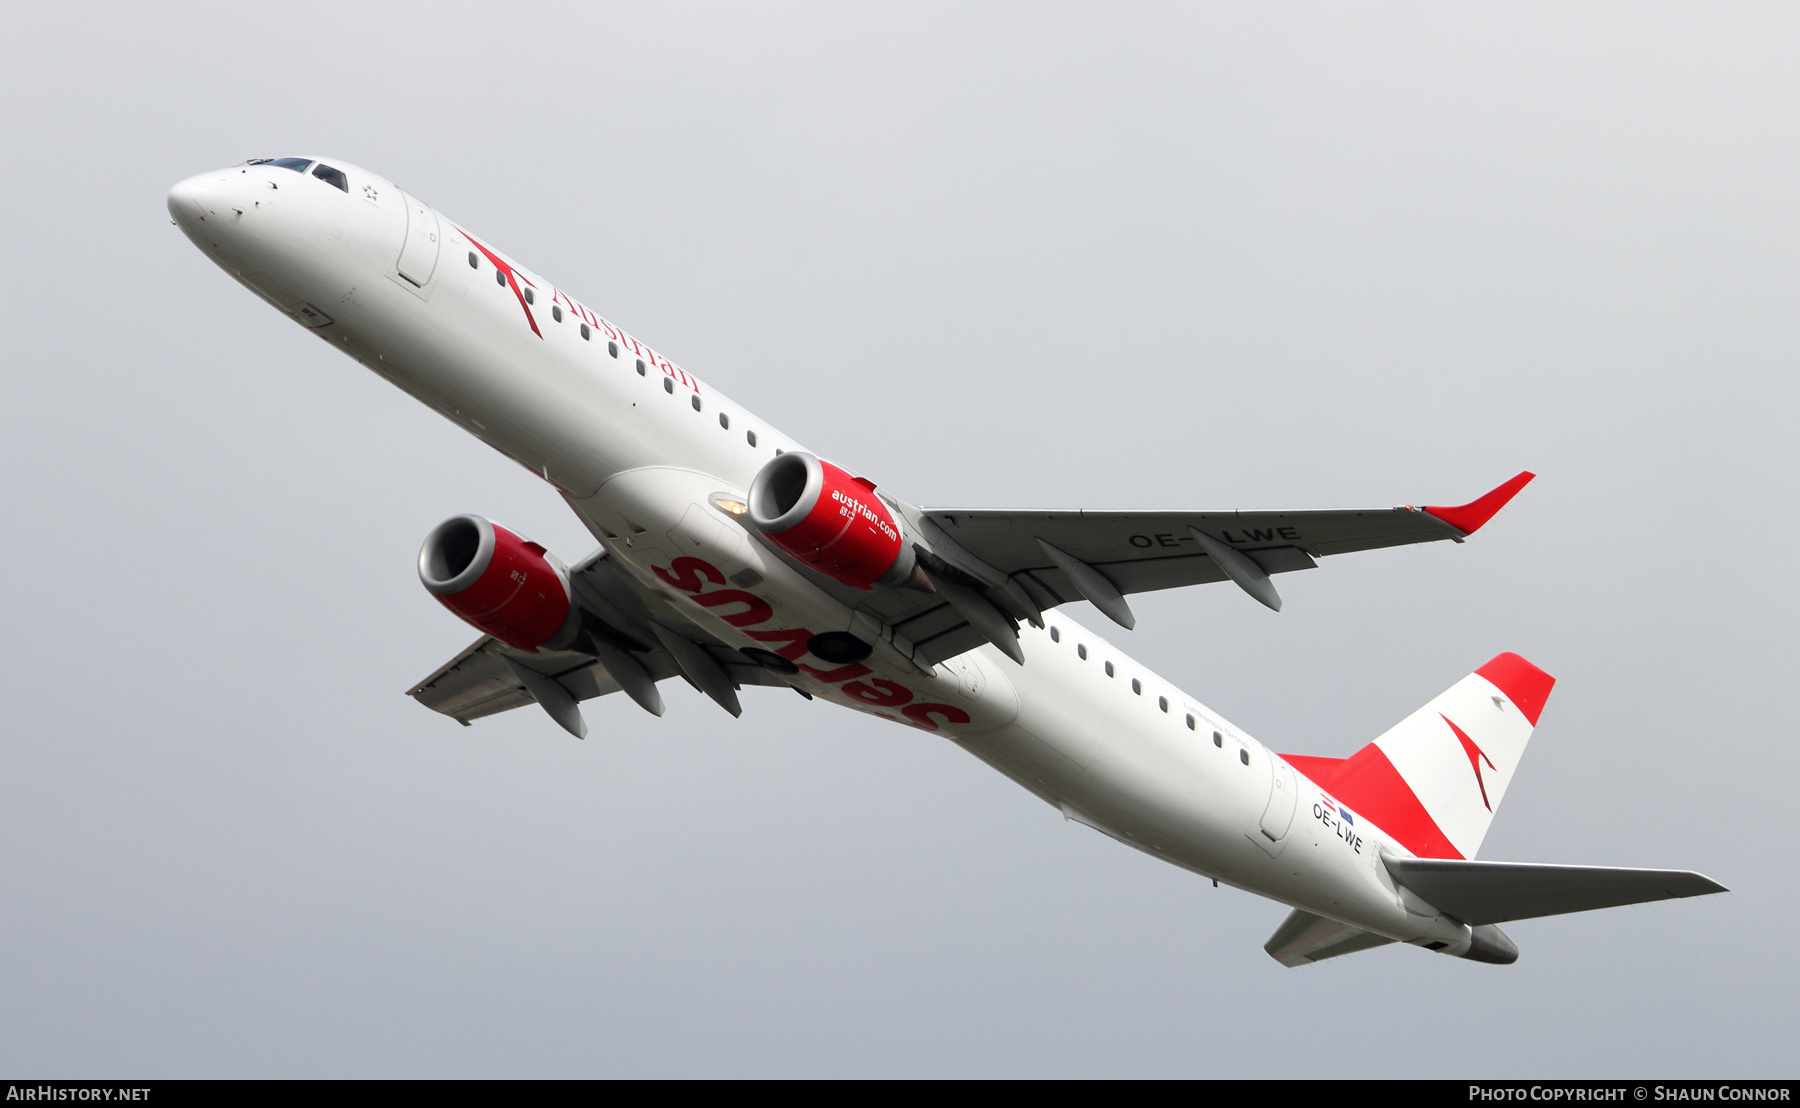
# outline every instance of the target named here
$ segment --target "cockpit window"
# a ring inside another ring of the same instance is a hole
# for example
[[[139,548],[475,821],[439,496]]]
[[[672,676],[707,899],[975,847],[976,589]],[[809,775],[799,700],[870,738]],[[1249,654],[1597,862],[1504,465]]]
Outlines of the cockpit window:
[[[347,193],[348,189],[347,177],[342,171],[323,163],[318,163],[312,171],[313,176],[334,186]]]
[[[287,157],[270,160],[262,164],[285,168],[304,174],[308,166],[312,164],[309,159]]]

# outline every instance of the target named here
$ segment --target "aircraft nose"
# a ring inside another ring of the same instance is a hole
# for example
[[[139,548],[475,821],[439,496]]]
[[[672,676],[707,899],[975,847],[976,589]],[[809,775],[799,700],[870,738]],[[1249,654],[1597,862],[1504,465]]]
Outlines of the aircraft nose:
[[[167,207],[171,216],[185,231],[203,221],[207,209],[206,202],[216,183],[215,175],[202,174],[180,181],[171,188],[167,200]]]

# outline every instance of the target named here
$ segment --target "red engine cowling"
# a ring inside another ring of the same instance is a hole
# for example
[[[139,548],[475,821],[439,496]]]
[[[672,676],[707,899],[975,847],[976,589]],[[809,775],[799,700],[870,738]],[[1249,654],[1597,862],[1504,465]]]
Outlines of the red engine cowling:
[[[771,541],[803,563],[843,583],[868,591],[876,584],[899,584],[912,573],[915,559],[899,521],[873,491],[873,485],[856,478],[841,468],[802,451],[781,454],[765,465],[750,484],[748,514],[751,523]]]
[[[564,572],[545,557],[545,548],[477,515],[458,515],[437,526],[427,538],[418,557],[421,583],[445,606],[471,625],[515,648],[534,653],[573,625],[570,589]]]

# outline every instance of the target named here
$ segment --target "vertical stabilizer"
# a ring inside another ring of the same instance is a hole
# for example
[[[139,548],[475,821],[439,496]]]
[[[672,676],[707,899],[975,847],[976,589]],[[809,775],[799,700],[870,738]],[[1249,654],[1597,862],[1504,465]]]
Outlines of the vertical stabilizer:
[[[1464,859],[1475,856],[1516,769],[1555,680],[1518,655],[1503,652],[1346,760],[1286,755],[1287,760],[1346,806],[1366,817],[1418,857]]]

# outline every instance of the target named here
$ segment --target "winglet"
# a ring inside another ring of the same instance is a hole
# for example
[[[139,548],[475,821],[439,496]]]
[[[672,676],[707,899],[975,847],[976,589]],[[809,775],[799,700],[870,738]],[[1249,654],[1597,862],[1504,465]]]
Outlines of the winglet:
[[[1465,535],[1472,534],[1486,523],[1535,477],[1535,473],[1524,471],[1476,500],[1460,506],[1425,506],[1424,511],[1448,524]]]

